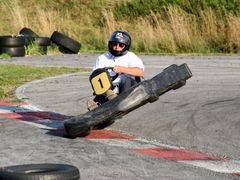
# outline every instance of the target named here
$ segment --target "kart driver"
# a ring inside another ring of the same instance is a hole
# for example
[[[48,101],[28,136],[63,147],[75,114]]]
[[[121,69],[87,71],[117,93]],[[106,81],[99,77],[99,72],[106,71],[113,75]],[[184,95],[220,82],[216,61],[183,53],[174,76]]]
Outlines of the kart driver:
[[[140,82],[140,78],[144,76],[144,66],[142,60],[136,55],[132,52],[129,51],[131,44],[131,38],[127,31],[117,30],[112,33],[110,37],[108,43],[108,47],[109,51],[103,54],[98,57],[94,66],[93,71],[100,68],[112,67],[112,71],[109,73],[112,80],[113,88],[108,90],[106,94],[102,95],[97,95],[93,100],[91,99],[87,101],[87,106],[90,111],[98,106],[97,105],[101,104],[115,97],[119,94],[127,90],[132,86]],[[116,79],[113,78],[118,75]]]

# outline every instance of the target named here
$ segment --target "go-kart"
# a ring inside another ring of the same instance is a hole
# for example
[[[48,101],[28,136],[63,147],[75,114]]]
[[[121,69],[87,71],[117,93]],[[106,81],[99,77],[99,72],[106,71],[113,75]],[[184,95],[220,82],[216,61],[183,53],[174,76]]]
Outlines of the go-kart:
[[[132,87],[126,91],[118,95],[117,97],[102,104],[96,108],[84,114],[70,118],[64,122],[64,126],[67,133],[69,137],[74,138],[79,137],[83,137],[89,135],[90,131],[94,129],[101,129],[106,127],[110,125],[123,116],[149,102],[151,103],[158,100],[159,97],[170,90],[175,90],[185,85],[186,84],[186,80],[192,77],[192,74],[186,63],[179,66],[174,64],[164,69],[161,73],[160,73],[155,76],[149,80],[145,80]],[[111,78],[110,80],[109,75],[106,69],[98,70],[90,79],[95,94],[100,94],[105,92],[112,87]]]

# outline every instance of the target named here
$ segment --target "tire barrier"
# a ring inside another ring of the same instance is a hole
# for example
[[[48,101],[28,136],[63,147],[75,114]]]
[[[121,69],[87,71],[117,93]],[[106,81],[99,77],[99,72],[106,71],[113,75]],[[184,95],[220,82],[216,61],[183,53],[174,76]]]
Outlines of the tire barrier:
[[[38,46],[37,50],[38,50],[39,53],[43,55],[47,55],[47,53],[48,47],[46,46]]]
[[[0,54],[6,53],[7,54],[12,57],[20,57],[25,56],[25,38],[23,36],[19,36],[15,35],[17,36],[0,36]]]
[[[8,36],[0,36],[0,47],[23,47],[25,44],[25,38],[22,36],[16,36],[18,35],[14,36],[15,35],[11,36],[10,35]]]
[[[34,38],[39,37],[34,31],[29,28],[26,27],[22,28],[19,32],[19,34],[21,34],[25,36],[32,37]]]
[[[0,179],[3,180],[45,180],[49,179],[60,180],[79,180],[80,178],[80,173],[78,168],[74,166],[65,164],[24,164],[26,165],[21,165],[4,167],[0,168]]]
[[[3,53],[10,55],[12,57],[21,57],[25,56],[25,48],[23,47],[0,47],[0,54],[5,54]]]
[[[35,40],[34,41],[38,46],[38,51],[42,54],[47,54],[47,47],[51,45],[51,41],[50,38],[46,37],[37,37],[33,39]]]
[[[41,37],[31,29],[26,27],[22,28],[19,32],[19,34],[23,35],[25,38],[25,46],[27,47],[32,44],[34,43],[38,46],[37,49],[39,53],[43,55],[47,54],[47,46],[50,46],[51,45],[51,41],[50,38],[46,37]]]
[[[27,46],[32,43],[34,42],[34,38],[36,38],[40,36],[37,34],[32,30],[29,28],[25,27],[23,28],[19,31],[19,34],[23,35],[25,38],[25,45]]]
[[[37,46],[37,51],[41,53],[39,54],[45,55],[47,54],[48,46],[58,47],[59,51],[65,54],[76,54],[80,51],[81,45],[81,43],[60,32],[56,31],[53,32],[50,38],[48,37],[41,37],[35,32],[32,29],[25,27],[19,31],[19,35],[5,36],[0,36],[0,54],[6,53],[12,57],[18,57],[25,56],[25,46],[27,49],[30,45],[35,43]]]
[[[59,46],[59,50],[63,53],[73,54],[77,54],[79,51],[81,47],[81,44],[77,41],[69,37],[64,34],[57,31],[54,31],[52,35],[51,36],[51,41]]]

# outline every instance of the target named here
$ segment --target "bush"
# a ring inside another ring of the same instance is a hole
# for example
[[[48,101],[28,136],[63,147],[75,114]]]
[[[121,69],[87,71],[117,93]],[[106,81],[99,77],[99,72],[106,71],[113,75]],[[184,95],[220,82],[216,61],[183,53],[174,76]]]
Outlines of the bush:
[[[120,3],[115,7],[114,14],[117,19],[129,19],[133,20],[135,18],[139,16],[145,16],[150,15],[151,11],[156,12],[163,14],[165,11],[166,7],[170,6],[172,5],[180,8],[187,12],[187,13],[199,16],[199,12],[203,10],[205,10],[209,8],[213,9],[217,14],[219,18],[220,17],[224,16],[228,13],[231,13],[237,16],[240,16],[240,4],[239,0],[230,0],[232,1],[226,0],[160,0],[162,1],[156,0],[147,0],[149,1],[141,0],[133,0],[135,1],[130,1],[122,3]]]

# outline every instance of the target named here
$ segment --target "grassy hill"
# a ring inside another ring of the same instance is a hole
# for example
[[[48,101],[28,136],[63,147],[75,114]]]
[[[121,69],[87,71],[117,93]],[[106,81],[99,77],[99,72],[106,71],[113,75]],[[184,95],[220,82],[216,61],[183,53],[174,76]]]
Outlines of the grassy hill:
[[[18,34],[19,30],[24,27],[29,27],[41,36],[51,36],[52,32],[56,30],[64,33],[76,39],[82,43],[82,47],[81,51],[106,51],[108,38],[112,31],[119,29],[123,29],[129,31],[133,39],[132,50],[137,52],[152,53],[239,53],[240,43],[240,0],[137,0],[50,0],[1,0],[0,5],[0,35],[13,34]]]

